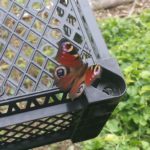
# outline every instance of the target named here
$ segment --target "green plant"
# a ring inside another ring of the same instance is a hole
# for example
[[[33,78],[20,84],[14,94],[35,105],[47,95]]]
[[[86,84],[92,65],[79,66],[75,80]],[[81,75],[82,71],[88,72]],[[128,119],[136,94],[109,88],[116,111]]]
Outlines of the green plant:
[[[83,143],[83,149],[86,150],[133,150],[150,150],[150,10],[146,10],[141,15],[123,19],[119,18],[113,18],[101,21],[99,24],[109,49],[111,50],[112,55],[116,56],[126,80],[127,86],[127,91],[126,95],[119,104],[118,106],[104,128],[100,136],[92,140]]]

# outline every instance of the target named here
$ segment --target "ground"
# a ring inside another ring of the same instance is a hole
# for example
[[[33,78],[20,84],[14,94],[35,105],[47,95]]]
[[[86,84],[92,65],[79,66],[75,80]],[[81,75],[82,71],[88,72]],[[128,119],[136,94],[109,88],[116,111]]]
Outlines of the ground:
[[[128,17],[135,14],[139,14],[145,9],[150,8],[150,0],[142,0],[140,1],[139,1],[135,4],[132,3],[127,5],[117,6],[119,7],[103,10],[98,10],[94,12],[94,16],[95,15],[97,20],[105,19],[111,17]],[[66,141],[65,141],[57,143],[50,145],[44,146],[37,148],[32,149],[34,150],[81,150],[80,145],[81,144],[73,144],[68,140]]]
[[[134,14],[139,14],[145,9],[146,9],[150,8],[150,0],[140,0],[135,3],[131,3],[126,5],[122,5],[114,8],[109,9],[99,10],[95,11],[94,13],[97,19],[105,19],[111,17],[126,17],[130,16]]]

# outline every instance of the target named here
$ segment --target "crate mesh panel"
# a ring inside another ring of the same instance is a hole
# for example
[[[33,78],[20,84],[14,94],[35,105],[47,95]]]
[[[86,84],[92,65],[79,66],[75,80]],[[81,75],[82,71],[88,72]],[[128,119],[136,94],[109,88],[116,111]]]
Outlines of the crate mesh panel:
[[[32,138],[41,136],[46,135],[53,134],[57,132],[58,134],[60,131],[64,131],[69,129],[72,127],[74,118],[78,113],[71,113],[67,114],[63,114],[59,115],[49,118],[45,118],[33,121],[27,122],[20,124],[14,125],[4,128],[0,129],[0,146],[15,142],[22,141],[26,139],[32,139]]]
[[[53,72],[55,68],[58,64],[55,59],[57,52],[58,47],[58,43],[62,38],[66,38],[72,42],[78,49],[78,52],[87,62],[94,63],[93,58],[94,56],[92,52],[90,43],[88,44],[88,37],[84,31],[84,27],[81,18],[79,20],[79,10],[73,6],[77,3],[69,0],[28,0],[24,1],[14,0],[5,0],[0,2],[0,94],[3,96],[0,96],[0,100],[7,100],[14,97],[31,93],[37,93],[43,91],[49,90],[56,89],[53,79]]]
[[[58,92],[56,93],[55,93],[51,94],[53,93],[48,94],[35,98],[30,98],[26,100],[27,99],[23,100],[25,99],[18,101],[6,103],[4,105],[4,103],[0,105],[0,117],[5,116],[6,116],[19,113],[37,109],[51,106],[59,104],[66,103],[70,100],[67,93]]]

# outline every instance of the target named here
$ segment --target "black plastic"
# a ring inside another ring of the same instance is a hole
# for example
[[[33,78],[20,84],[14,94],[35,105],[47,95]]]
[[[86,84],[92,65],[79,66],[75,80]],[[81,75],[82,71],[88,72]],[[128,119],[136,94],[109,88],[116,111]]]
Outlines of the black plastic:
[[[7,0],[4,2],[0,0],[0,150],[24,149],[28,149],[55,142],[70,139],[74,142],[83,141],[97,136],[102,129],[112,112],[118,104],[120,98],[125,92],[125,83],[116,60],[110,56],[103,38],[97,27],[96,23],[88,4],[87,0],[27,0],[23,1],[15,0]],[[58,43],[62,38],[66,38],[78,47],[80,56],[84,58],[89,65],[95,64],[100,64],[103,69],[102,77],[89,87],[87,87],[83,95],[74,101],[71,101],[68,97],[67,93],[60,91],[54,84],[52,70],[58,65],[59,65],[55,59],[58,47]]]

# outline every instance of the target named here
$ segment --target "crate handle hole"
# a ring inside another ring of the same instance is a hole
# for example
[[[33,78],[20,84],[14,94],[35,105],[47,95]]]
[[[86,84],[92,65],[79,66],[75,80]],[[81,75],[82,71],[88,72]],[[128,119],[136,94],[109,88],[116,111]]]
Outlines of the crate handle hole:
[[[60,0],[60,3],[65,6],[68,6],[69,2],[69,0]]]
[[[113,96],[114,94],[113,89],[109,87],[105,87],[103,90],[103,92],[107,94],[108,95]]]

